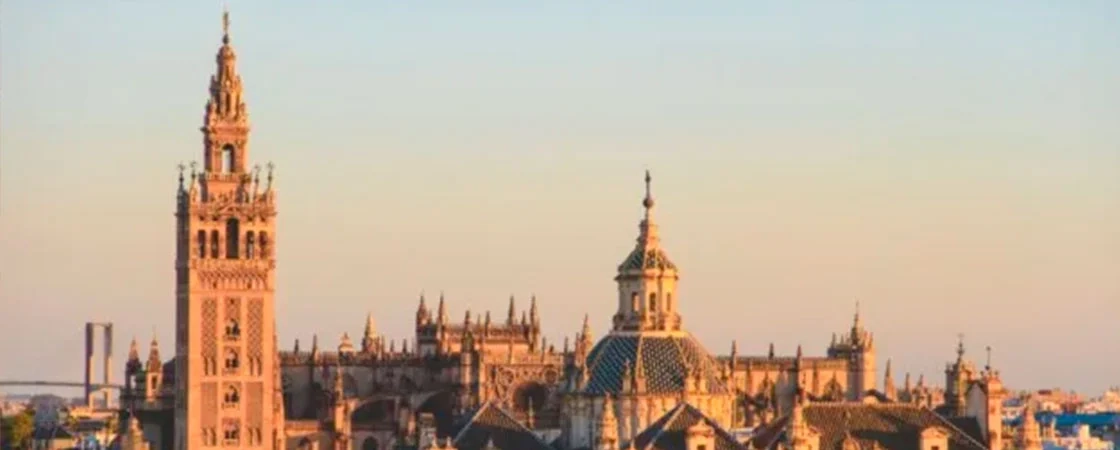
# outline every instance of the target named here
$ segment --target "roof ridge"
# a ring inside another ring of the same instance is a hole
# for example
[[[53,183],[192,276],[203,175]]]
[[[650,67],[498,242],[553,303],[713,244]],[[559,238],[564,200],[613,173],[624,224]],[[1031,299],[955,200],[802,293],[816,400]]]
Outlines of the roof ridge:
[[[452,439],[453,442],[457,441],[460,439],[467,429],[469,429],[476,419],[489,407],[494,403],[494,399],[490,399],[481,405],[470,417],[464,424],[464,425],[459,431]]]
[[[655,443],[659,440],[669,426],[671,426],[684,409],[690,405],[686,402],[680,402],[668,413],[668,416],[662,426],[655,435],[651,437],[650,441],[647,443],[646,448],[650,448]]]
[[[987,448],[987,445],[978,441],[958,427],[946,418],[927,407],[922,404],[919,409],[929,413],[936,417],[936,420],[940,422],[948,428],[957,432],[967,440],[982,448]]]

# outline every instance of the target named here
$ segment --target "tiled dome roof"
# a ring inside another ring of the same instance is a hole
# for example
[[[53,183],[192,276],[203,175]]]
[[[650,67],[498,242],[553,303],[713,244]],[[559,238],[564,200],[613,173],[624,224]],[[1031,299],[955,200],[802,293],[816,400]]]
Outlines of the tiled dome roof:
[[[693,376],[699,375],[706,384],[709,393],[725,393],[729,392],[720,375],[718,365],[708,352],[689,333],[682,332],[669,335],[640,333],[632,334],[613,333],[606,336],[592,349],[587,358],[588,380],[583,392],[594,394],[617,393],[622,390],[624,374],[628,365],[632,371],[640,371],[645,377],[646,393],[675,393],[684,390],[686,376],[692,371]]]
[[[647,249],[639,245],[630,253],[618,267],[618,272],[639,271],[647,269],[672,270],[676,270],[676,266],[669,258],[666,252],[660,248],[656,247]]]

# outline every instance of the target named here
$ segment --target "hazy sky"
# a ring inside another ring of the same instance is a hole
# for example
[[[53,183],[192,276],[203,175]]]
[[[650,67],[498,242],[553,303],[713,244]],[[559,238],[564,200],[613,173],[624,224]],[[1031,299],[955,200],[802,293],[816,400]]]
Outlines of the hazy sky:
[[[1120,378],[1120,103],[1120,5],[1112,1],[905,2],[583,1],[523,2],[231,1],[232,29],[252,121],[251,159],[276,162],[279,199],[277,314],[282,348],[316,334],[332,348],[344,331],[358,335],[370,310],[383,333],[395,339],[409,338],[418,294],[446,291],[453,319],[490,308],[502,318],[511,292],[524,307],[535,292],[550,342],[576,332],[586,311],[598,337],[607,331],[616,297],[612,276],[636,238],[644,168],[652,169],[663,243],[682,271],[680,306],[687,326],[713,351],[726,352],[735,338],[742,352],[764,354],[769,343],[788,355],[801,343],[809,354],[822,355],[833,332],[848,329],[857,298],[878,345],[879,369],[891,357],[897,377],[908,371],[941,382],[960,332],[978,365],[986,345],[1011,388],[1067,387],[1096,393]],[[201,120],[220,35],[220,1],[3,1],[0,37],[0,181],[0,378],[81,379],[83,322],[112,321],[117,327],[117,380],[131,336],[140,338],[143,353],[155,327],[165,357],[173,355],[173,214],[178,162],[201,158]]]

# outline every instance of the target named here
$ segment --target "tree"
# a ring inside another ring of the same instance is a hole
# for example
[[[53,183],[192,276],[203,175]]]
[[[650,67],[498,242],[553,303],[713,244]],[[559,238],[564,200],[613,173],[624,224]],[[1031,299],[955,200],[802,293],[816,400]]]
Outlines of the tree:
[[[8,448],[15,449],[23,449],[30,448],[32,434],[34,430],[34,412],[29,409],[18,414],[3,418],[2,425],[3,444]]]

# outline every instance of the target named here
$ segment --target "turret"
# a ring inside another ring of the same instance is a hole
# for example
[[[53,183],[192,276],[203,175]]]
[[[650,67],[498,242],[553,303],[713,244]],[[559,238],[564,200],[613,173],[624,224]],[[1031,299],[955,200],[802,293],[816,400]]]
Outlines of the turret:
[[[598,418],[597,428],[598,434],[594,447],[595,450],[619,450],[619,446],[618,425],[610,395],[603,396],[601,413]]]
[[[1041,428],[1035,417],[1035,410],[1033,406],[1033,402],[1028,401],[1026,406],[1023,411],[1020,427],[1018,433],[1016,445],[1018,450],[1043,450]]]
[[[143,364],[140,360],[138,352],[138,345],[136,340],[134,337],[130,343],[128,357],[126,363],[126,378],[125,376],[126,389],[131,390],[134,378],[143,368]]]
[[[163,364],[160,355],[158,341],[153,334],[148,359],[145,368],[145,398],[149,401],[154,401],[162,386],[163,376]]]
[[[653,217],[654,202],[651,190],[651,177],[647,170],[645,178],[646,193],[642,203],[645,213],[639,225],[639,234],[635,247],[618,267],[618,273],[615,278],[618,288],[618,305],[613,320],[614,330],[647,330],[676,331],[680,329],[681,323],[676,296],[679,274],[677,268],[660,244],[658,229]]]

